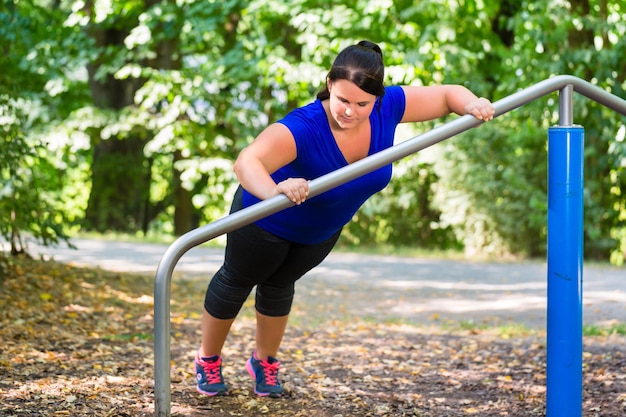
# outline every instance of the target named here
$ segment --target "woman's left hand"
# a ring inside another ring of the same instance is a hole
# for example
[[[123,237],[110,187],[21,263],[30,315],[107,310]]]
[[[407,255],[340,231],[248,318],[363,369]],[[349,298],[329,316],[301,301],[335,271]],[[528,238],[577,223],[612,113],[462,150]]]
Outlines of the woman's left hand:
[[[482,97],[477,99],[473,100],[466,104],[464,109],[466,114],[470,114],[480,120],[487,121],[492,120],[494,116],[495,112],[494,106],[492,104],[488,99]]]

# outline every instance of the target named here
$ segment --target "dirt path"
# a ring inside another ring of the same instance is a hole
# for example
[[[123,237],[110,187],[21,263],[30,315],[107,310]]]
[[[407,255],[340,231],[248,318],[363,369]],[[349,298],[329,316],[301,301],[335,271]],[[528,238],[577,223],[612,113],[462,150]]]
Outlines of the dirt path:
[[[546,322],[546,264],[541,262],[504,263],[488,263],[365,255],[334,252],[319,266],[302,279],[297,286],[296,303],[307,303],[328,315],[344,319],[352,317],[371,318],[377,321],[403,320],[413,323],[424,323],[454,321],[470,321],[488,324],[520,324],[532,327],[543,327]],[[32,247],[33,252],[52,257],[56,260],[80,266],[93,266],[115,271],[154,273],[167,247],[163,245],[80,239],[73,241],[79,250]],[[585,265],[583,275],[583,322],[590,325],[607,325],[614,321],[626,322],[626,268],[591,265]],[[174,279],[208,279],[220,266],[223,256],[223,250],[201,246],[190,250],[181,259],[174,271]]]

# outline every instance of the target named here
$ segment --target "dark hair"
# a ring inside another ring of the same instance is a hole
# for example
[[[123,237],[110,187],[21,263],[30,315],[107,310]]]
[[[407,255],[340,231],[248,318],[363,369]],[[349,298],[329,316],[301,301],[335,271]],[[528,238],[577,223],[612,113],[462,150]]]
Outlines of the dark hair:
[[[364,91],[381,98],[384,94],[384,68],[382,51],[378,45],[372,42],[365,40],[361,40],[358,44],[349,46],[339,53],[335,59],[327,76],[328,81],[332,82],[338,80],[347,80],[352,82]],[[318,100],[327,100],[330,96],[327,82],[324,87],[317,95]]]

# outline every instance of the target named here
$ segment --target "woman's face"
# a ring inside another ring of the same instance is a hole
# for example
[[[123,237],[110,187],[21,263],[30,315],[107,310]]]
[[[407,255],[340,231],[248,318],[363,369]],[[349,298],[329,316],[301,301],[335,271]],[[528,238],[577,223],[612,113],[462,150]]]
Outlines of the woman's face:
[[[332,119],[343,129],[351,129],[356,127],[369,118],[375,104],[377,97],[364,91],[351,81],[345,80],[338,80],[336,81],[328,81],[328,88],[330,93],[329,108]]]

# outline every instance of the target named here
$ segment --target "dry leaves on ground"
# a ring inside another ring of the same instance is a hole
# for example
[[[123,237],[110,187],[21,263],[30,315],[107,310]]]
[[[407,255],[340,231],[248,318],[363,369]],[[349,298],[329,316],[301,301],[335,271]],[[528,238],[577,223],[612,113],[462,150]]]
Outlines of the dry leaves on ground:
[[[256,398],[244,364],[253,347],[254,325],[249,304],[235,325],[224,352],[224,374],[232,391],[229,397],[209,398],[196,394],[191,364],[199,342],[199,314],[205,283],[189,280],[175,280],[172,292],[172,416],[311,416],[321,417],[392,416],[545,416],[545,335],[532,333],[505,339],[495,331],[475,329],[444,330],[440,328],[355,320],[348,322],[316,317],[314,326],[299,322],[288,329],[281,354],[281,378],[286,389],[285,397],[278,400]],[[153,277],[75,268],[62,264],[21,259],[9,261],[0,290],[0,416],[148,416],[154,413],[153,379],[152,304]],[[626,415],[626,364],[623,338],[611,336],[585,339],[583,408],[585,417],[614,417]],[[295,307],[305,316],[306,305]]]

